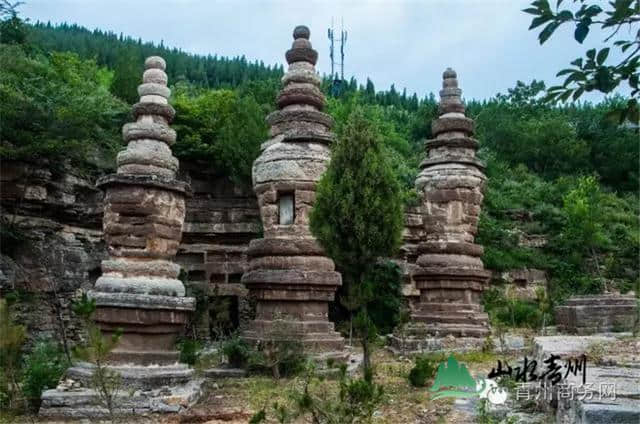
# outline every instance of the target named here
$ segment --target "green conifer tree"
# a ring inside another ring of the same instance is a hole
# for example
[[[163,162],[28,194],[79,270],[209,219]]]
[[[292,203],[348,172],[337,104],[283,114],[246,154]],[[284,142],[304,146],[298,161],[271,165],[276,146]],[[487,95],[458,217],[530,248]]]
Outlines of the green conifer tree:
[[[367,271],[382,257],[391,256],[400,243],[403,224],[403,203],[402,192],[388,160],[384,154],[380,132],[376,124],[368,120],[360,108],[356,108],[349,117],[339,141],[334,145],[330,165],[318,185],[316,202],[310,217],[311,230],[341,271],[351,305],[358,305],[356,332],[361,340],[365,355],[364,361],[365,373],[369,372],[369,343],[375,335],[375,326],[366,313],[366,307],[375,294],[371,279],[365,278]]]

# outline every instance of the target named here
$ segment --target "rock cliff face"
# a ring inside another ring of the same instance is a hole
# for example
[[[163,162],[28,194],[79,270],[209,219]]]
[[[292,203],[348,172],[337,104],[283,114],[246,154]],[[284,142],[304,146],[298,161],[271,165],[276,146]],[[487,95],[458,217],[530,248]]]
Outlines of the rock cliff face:
[[[100,262],[106,258],[106,248],[102,235],[102,192],[94,187],[99,175],[83,175],[75,169],[54,172],[49,165],[9,161],[3,161],[0,170],[0,204],[2,215],[2,250],[0,256],[0,294],[18,299],[12,306],[16,318],[27,326],[32,339],[43,336],[60,337],[62,321],[69,339],[76,340],[80,337],[79,323],[70,311],[71,299],[82,291],[90,289],[101,274]],[[233,324],[237,325],[251,318],[245,288],[238,282],[247,265],[246,250],[251,239],[258,237],[260,230],[257,202],[250,189],[237,187],[226,178],[203,164],[183,163],[180,177],[192,185],[194,196],[187,200],[187,212],[182,240],[175,260],[184,268],[187,289],[203,286],[206,293],[224,296],[230,300]],[[207,337],[209,321],[205,321],[199,336]]]
[[[67,338],[78,338],[78,323],[72,316],[69,309],[71,299],[78,289],[89,289],[100,275],[100,261],[106,257],[105,245],[102,239],[102,193],[94,187],[94,179],[71,172],[58,173],[45,166],[19,162],[3,161],[0,171],[0,202],[2,214],[2,248],[0,258],[0,290],[3,294],[19,298],[14,305],[17,320],[27,325],[30,336],[59,336],[62,329],[59,323],[63,322]]]
[[[258,238],[261,231],[259,212],[256,198],[250,187],[240,187],[231,183],[227,177],[215,173],[204,164],[191,164],[182,162],[181,166],[184,178],[191,184],[193,195],[187,202],[187,210],[182,241],[175,260],[182,266],[188,290],[207,295],[204,299],[201,309],[211,309],[211,315],[215,314],[216,303],[213,299],[223,300],[230,313],[226,322],[214,319],[206,312],[198,313],[196,319],[196,333],[199,338],[207,339],[217,331],[243,326],[253,317],[247,290],[240,280],[248,265],[247,251],[250,240]]]

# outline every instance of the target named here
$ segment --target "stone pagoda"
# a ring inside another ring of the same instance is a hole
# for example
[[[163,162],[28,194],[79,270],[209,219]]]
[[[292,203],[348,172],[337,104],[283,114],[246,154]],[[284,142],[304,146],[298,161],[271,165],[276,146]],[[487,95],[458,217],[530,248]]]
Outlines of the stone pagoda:
[[[301,342],[306,353],[319,357],[343,357],[344,340],[328,319],[328,303],[334,300],[335,291],[341,284],[341,276],[335,269],[333,261],[326,256],[309,230],[309,215],[315,199],[316,184],[327,167],[330,156],[329,145],[333,139],[331,117],[322,112],[327,102],[319,87],[321,80],[314,70],[318,55],[309,41],[310,31],[305,25],[294,28],[292,48],[285,53],[289,68],[282,80],[283,86],[277,98],[278,110],[266,117],[270,127],[270,139],[261,145],[261,154],[252,166],[253,187],[258,199],[264,234],[263,238],[251,241],[248,251],[250,259],[247,271],[241,279],[257,302],[256,316],[242,335],[245,339],[255,344],[269,340],[284,338]]]
[[[176,132],[169,127],[176,111],[168,104],[169,91],[164,59],[150,56],[145,62],[143,82],[137,89],[141,100],[133,106],[134,122],[123,125],[123,137],[128,146],[117,155],[117,173],[101,178],[96,184],[105,191],[103,227],[109,258],[102,262],[102,275],[88,295],[96,301],[95,321],[106,338],[119,329],[122,334],[108,361],[109,367],[119,373],[126,388],[150,391],[171,385],[173,389],[159,394],[149,393],[142,399],[127,397],[118,403],[125,413],[131,404],[138,411],[177,411],[192,399],[196,392],[187,387],[194,371],[179,363],[175,342],[195,304],[195,298],[185,297],[185,289],[178,277],[181,267],[172,261],[180,242],[185,215],[185,196],[189,188],[187,184],[175,179],[179,161],[172,155],[170,145],[176,141]],[[45,392],[43,396],[43,415],[68,416],[78,412],[91,397],[85,393],[65,392],[63,385],[57,389]],[[93,366],[81,363],[70,369],[66,376],[88,388]],[[173,405],[164,405],[162,394],[175,398]],[[94,407],[92,415],[99,415],[99,410]]]
[[[443,73],[443,87],[440,93],[439,116],[432,124],[433,139],[425,142],[427,154],[415,183],[422,202],[421,210],[423,215],[423,240],[418,247],[418,269],[414,271],[413,279],[421,295],[411,315],[411,322],[406,329],[410,340],[407,346],[410,350],[436,349],[442,347],[438,340],[450,335],[465,338],[482,338],[489,334],[488,317],[480,304],[480,296],[490,277],[490,272],[484,269],[481,259],[483,248],[474,243],[485,185],[484,164],[475,157],[479,142],[472,137],[474,130],[474,121],[466,116],[455,71],[449,68]]]

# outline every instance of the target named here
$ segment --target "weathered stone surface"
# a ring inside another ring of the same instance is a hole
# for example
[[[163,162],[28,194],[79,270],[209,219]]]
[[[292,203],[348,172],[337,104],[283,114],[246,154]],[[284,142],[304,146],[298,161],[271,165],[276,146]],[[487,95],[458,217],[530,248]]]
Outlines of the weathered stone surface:
[[[139,383],[142,380],[139,375],[134,378],[125,378],[125,386],[130,381],[134,384],[126,387],[130,390],[121,391],[117,396],[114,402],[117,406],[116,413],[125,423],[129,416],[137,416],[153,413],[178,413],[185,410],[196,402],[201,394],[202,380],[195,380],[171,384],[172,378],[168,376],[153,380],[149,387],[155,388],[142,388],[136,389],[135,383]],[[55,389],[46,390],[42,395],[42,405],[38,415],[45,418],[62,420],[108,418],[108,411],[102,407],[98,395],[92,390],[83,385],[83,379],[87,376],[83,376],[77,381],[72,380],[75,387],[67,388],[62,385]],[[168,384],[157,384],[162,381]],[[167,370],[168,375],[173,373]]]
[[[555,308],[554,312],[558,330],[574,334],[590,334],[613,331],[618,332],[631,331],[638,316],[638,303],[636,297],[632,295],[602,294],[604,295],[578,296],[573,296],[562,305]]]
[[[275,285],[288,285],[297,286],[300,290],[304,290],[304,285],[319,286],[329,286],[334,291],[337,286],[341,285],[341,278],[340,274],[336,272],[316,271],[310,271],[299,269],[265,269],[264,268],[246,272],[242,277],[242,281],[246,284]]]
[[[504,284],[505,289],[520,299],[536,300],[539,290],[546,290],[548,282],[546,272],[543,270],[531,268],[523,268],[496,272],[495,270],[492,274],[491,281],[497,284]]]
[[[153,115],[162,117],[166,119],[170,124],[175,116],[175,111],[171,105],[165,104],[146,102],[141,102],[133,105],[132,110],[133,114],[136,119],[146,115]]]
[[[100,261],[106,257],[106,248],[101,236],[101,205],[102,193],[93,186],[93,181],[87,176],[65,172],[51,172],[46,164],[3,160],[0,169],[0,203],[2,219],[1,226],[11,225],[20,238],[17,242],[11,243],[3,238],[0,260],[0,297],[14,291],[22,294],[11,309],[14,320],[26,326],[28,338],[26,349],[30,349],[35,339],[46,338],[77,340],[82,336],[82,326],[71,310],[71,302],[80,290],[88,290],[100,274]],[[28,198],[24,195],[28,187],[41,187],[42,196],[33,196]]]
[[[488,317],[480,306],[480,296],[491,274],[485,270],[480,258],[483,253],[482,247],[474,244],[486,177],[482,172],[484,165],[474,156],[479,143],[473,138],[474,121],[465,117],[455,72],[449,68],[443,75],[443,88],[441,92],[440,117],[432,122],[432,131],[436,138],[425,143],[428,155],[421,163],[421,171],[416,180],[416,188],[419,193],[421,220],[411,218],[406,220],[407,257],[406,262],[411,284],[421,293],[411,301],[411,322],[406,329],[399,329],[391,342],[410,346],[414,350],[420,348],[432,350],[438,347],[433,343],[425,343],[425,338],[432,336],[439,338],[448,336],[481,338],[489,334]],[[408,332],[409,338],[397,336]],[[415,230],[418,222],[421,226],[420,231]]]
[[[319,88],[320,82],[316,75],[314,65],[318,56],[308,40],[310,31],[305,27],[298,27],[294,32],[294,43],[285,56],[290,66],[277,99],[279,109],[268,117],[272,139],[263,143],[261,155],[254,163],[252,173],[254,187],[260,208],[264,237],[251,242],[248,252],[250,262],[242,278],[252,297],[257,299],[255,318],[242,333],[244,339],[254,343],[259,343],[283,332],[287,338],[301,342],[308,353],[344,359],[344,341],[328,320],[328,302],[333,300],[336,288],[341,284],[341,275],[334,271],[334,263],[326,257],[309,231],[309,216],[315,197],[315,186],[326,169],[330,153],[328,145],[334,138],[330,132],[332,119],[321,111],[325,105],[325,98]]]
[[[143,74],[143,83],[154,83],[163,85],[167,86],[168,79],[166,74],[163,69],[157,68],[147,68]]]
[[[118,155],[118,173],[98,180],[98,184],[105,190],[103,228],[111,259],[104,262],[103,275],[97,280],[91,296],[95,299],[97,308],[94,319],[103,332],[108,335],[120,330],[122,334],[109,359],[109,364],[127,379],[130,368],[119,369],[122,364],[130,363],[142,366],[130,378],[140,383],[149,380],[144,373],[157,373],[148,365],[176,361],[175,338],[186,323],[188,312],[194,309],[194,300],[185,297],[185,289],[181,281],[176,278],[180,268],[169,261],[175,255],[182,236],[182,228],[186,212],[184,199],[189,185],[174,179],[179,164],[165,141],[175,136],[164,125],[172,120],[175,111],[165,102],[170,92],[166,85],[165,63],[160,57],[152,57],[145,62],[144,83],[139,87],[140,102],[132,107],[137,123],[124,128],[122,133],[129,139],[127,148]],[[71,373],[77,371],[80,377],[92,374],[90,369],[72,369]],[[160,139],[150,138],[155,133],[161,135]],[[153,384],[160,384],[160,380],[151,379]],[[166,377],[168,372],[165,368],[161,374]],[[135,133],[146,136],[139,139]]]
[[[145,83],[138,86],[138,92],[139,96],[144,96],[153,95],[160,96],[166,99],[170,96],[170,89],[162,84],[152,83]]]
[[[62,339],[60,320],[65,323],[65,335],[73,342],[79,341],[82,326],[69,307],[74,297],[91,288],[101,273],[100,262],[108,257],[101,227],[103,211],[102,192],[95,188],[95,180],[70,174],[74,169],[52,174],[45,166],[5,160],[0,168],[2,215],[15,222],[26,236],[26,240],[10,252],[0,254],[0,290],[3,294],[15,289],[27,294],[11,308],[15,319],[25,324],[34,341],[40,336]],[[229,298],[233,327],[244,326],[254,315],[254,308],[241,281],[242,274],[247,268],[247,250],[250,240],[256,238],[260,230],[258,205],[254,194],[249,190],[234,184],[225,176],[205,164],[181,163],[182,179],[189,182],[193,190],[193,196],[186,199],[186,215],[183,233],[176,259],[186,274],[188,285],[203,284],[205,294]],[[104,272],[122,272],[127,276],[145,274],[177,278],[180,266],[171,262],[156,260],[133,262],[125,269],[119,259],[132,253],[122,248],[111,251],[112,259],[102,262]],[[173,188],[155,178],[120,176],[108,182],[121,181],[147,185],[157,183],[158,187]],[[131,223],[144,223],[148,219],[163,225],[177,225],[179,221],[164,219],[158,215],[119,218]],[[25,186],[41,187],[47,198],[25,199],[22,193]],[[197,338],[209,338],[209,321],[197,328]],[[53,305],[58,297],[62,309],[57,313]],[[119,201],[138,201],[126,194]],[[75,198],[74,203],[63,202],[64,198]],[[323,253],[316,243],[317,254]]]
[[[575,358],[587,354],[586,384],[592,395],[586,396],[579,392],[582,381],[582,374],[575,375],[569,374],[566,381],[572,393],[559,396],[557,385],[553,394],[556,420],[563,423],[600,424],[611,423],[634,424],[640,421],[640,384],[640,369],[637,365],[637,350],[631,352],[635,360],[628,364],[604,365],[598,363],[589,355],[595,345],[607,353],[605,360],[617,355],[615,349],[621,342],[614,337],[598,335],[588,336],[563,336],[535,337],[534,342],[534,354],[537,361],[543,360],[553,354],[560,356],[559,366],[564,367],[566,358]],[[540,406],[550,408],[549,403],[545,403]]]
[[[425,147],[428,149],[436,149],[441,147],[445,147],[454,148],[459,147],[477,150],[479,146],[479,142],[475,139],[470,137],[457,137],[455,138],[438,138],[425,141]]]
[[[167,125],[161,123],[150,121],[152,122],[134,122],[125,124],[122,130],[124,142],[127,142],[138,139],[153,139],[162,141],[170,145],[174,143],[176,139],[176,132]]]

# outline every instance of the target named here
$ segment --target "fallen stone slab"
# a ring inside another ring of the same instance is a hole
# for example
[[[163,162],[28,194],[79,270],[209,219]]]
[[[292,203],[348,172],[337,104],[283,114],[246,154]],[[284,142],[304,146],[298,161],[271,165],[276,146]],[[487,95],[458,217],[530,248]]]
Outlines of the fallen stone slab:
[[[595,335],[593,336],[560,336],[538,337],[534,338],[535,356],[538,363],[553,354],[562,357],[557,363],[564,365],[563,359],[570,357],[577,357],[583,354],[587,354],[586,375],[586,384],[582,384],[582,372],[575,375],[569,373],[565,381],[567,388],[561,393],[561,387],[555,385],[552,395],[557,404],[555,414],[557,423],[594,424],[640,424],[640,364],[635,356],[625,365],[603,366],[589,362],[589,348],[595,344],[601,344],[604,351],[612,355],[617,353],[607,347],[620,339],[607,335]]]
[[[231,368],[217,367],[215,368],[210,368],[203,371],[204,376],[210,378],[243,378],[247,376],[247,371],[243,369],[237,368]]]
[[[114,403],[115,407],[114,413],[119,417],[134,415],[143,415],[157,413],[178,413],[187,409],[197,401],[201,394],[202,380],[192,380],[186,384],[177,386],[167,386],[152,390],[130,390],[123,388],[116,394]],[[108,418],[109,414],[100,397],[94,390],[86,387],[67,389],[59,387],[55,389],[46,390],[42,395],[42,403],[39,413],[40,417],[51,419],[73,420],[87,418]]]

